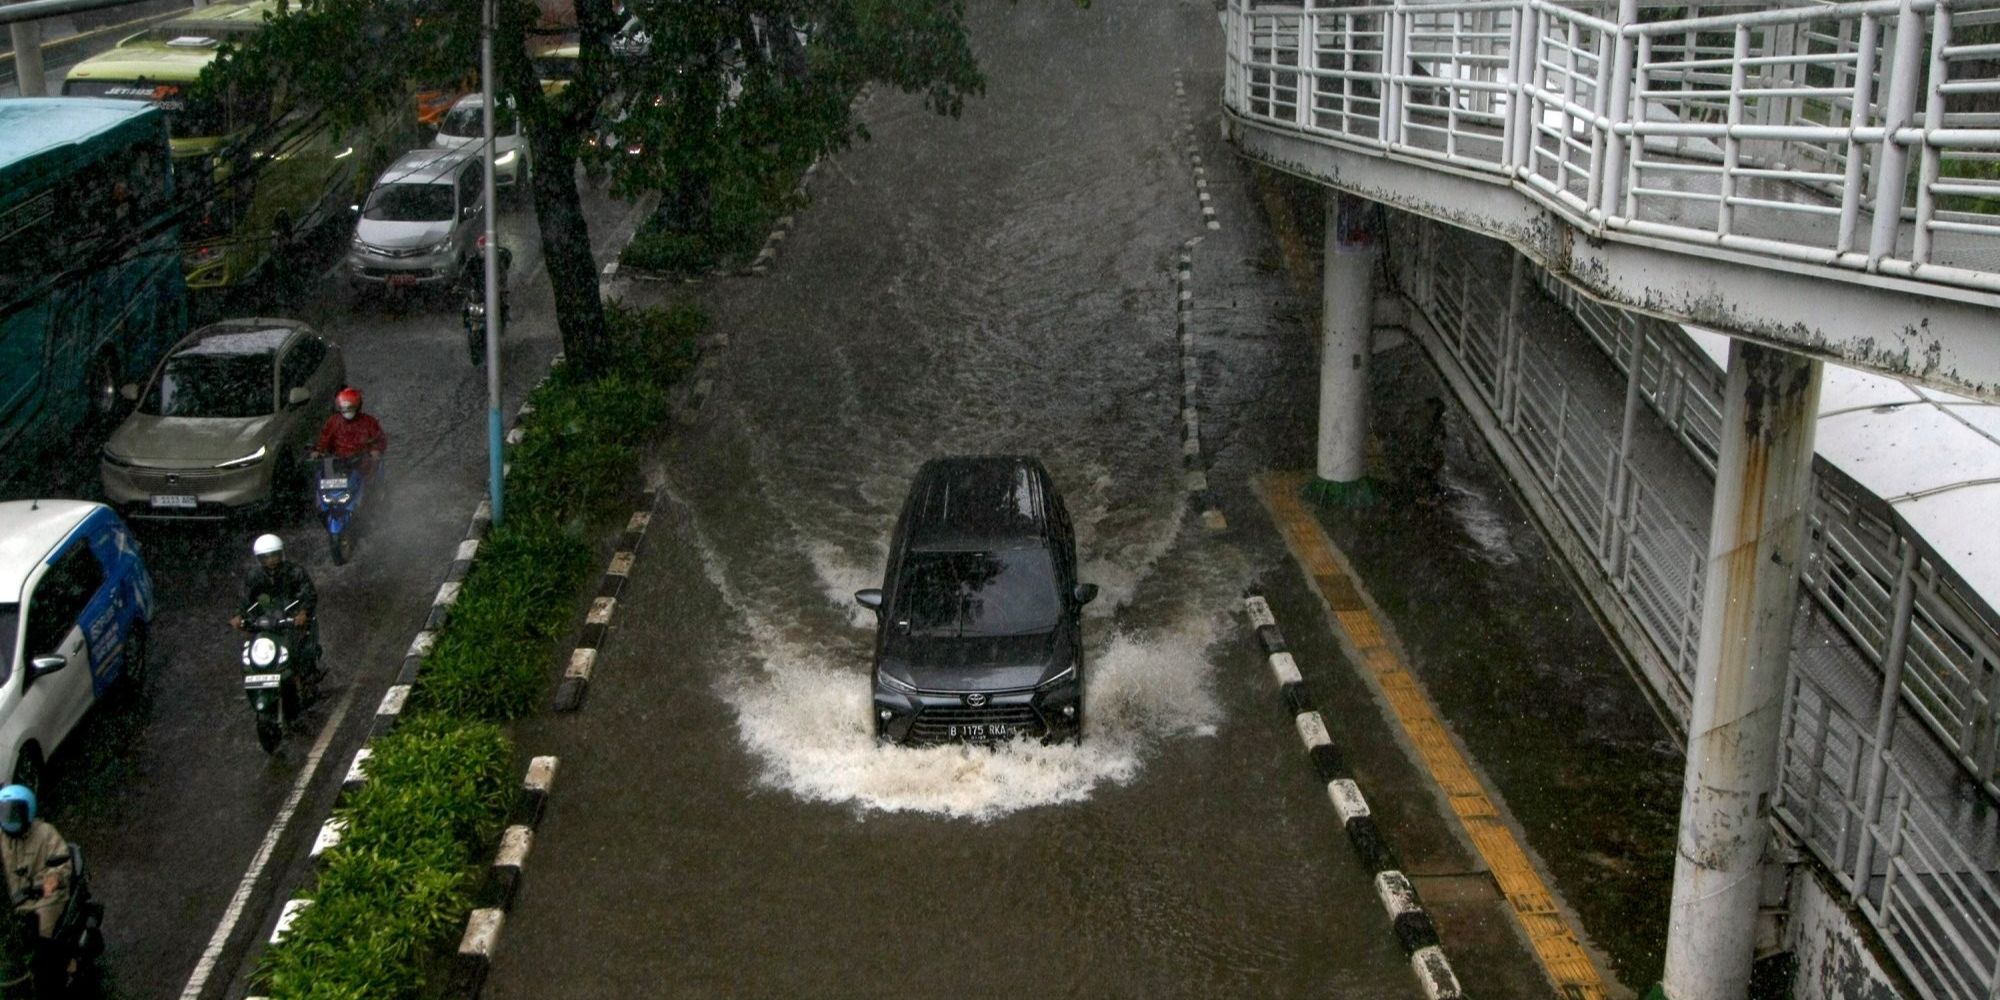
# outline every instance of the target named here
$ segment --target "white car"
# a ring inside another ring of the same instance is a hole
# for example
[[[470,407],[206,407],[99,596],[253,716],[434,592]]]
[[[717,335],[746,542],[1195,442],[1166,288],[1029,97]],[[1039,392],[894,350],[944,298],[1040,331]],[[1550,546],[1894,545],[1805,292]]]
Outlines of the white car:
[[[44,763],[87,711],[122,678],[136,679],[145,666],[148,625],[155,611],[151,581],[128,528],[108,506],[74,499],[0,502],[0,658],[0,773],[31,787],[38,785]]]
[[[495,107],[495,184],[501,188],[513,188],[528,176],[529,149],[511,98],[502,97]],[[480,93],[472,93],[459,98],[442,118],[432,145],[442,148],[471,148],[482,141],[484,100]]]

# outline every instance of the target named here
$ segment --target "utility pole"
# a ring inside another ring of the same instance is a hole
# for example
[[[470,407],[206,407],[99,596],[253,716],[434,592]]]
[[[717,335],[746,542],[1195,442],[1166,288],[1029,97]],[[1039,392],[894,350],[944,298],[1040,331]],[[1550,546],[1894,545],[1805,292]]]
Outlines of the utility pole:
[[[16,20],[9,25],[14,59],[15,75],[20,97],[47,97],[47,89],[41,42],[41,26],[37,20]]]
[[[493,83],[493,41],[496,25],[494,0],[484,0],[481,41],[483,164],[484,248],[483,254],[487,377],[488,385],[489,488],[491,524],[498,526],[503,518],[504,443],[501,410],[500,338],[502,323],[500,280],[500,251],[496,230],[497,207],[495,172],[496,143],[494,110],[496,98]]]

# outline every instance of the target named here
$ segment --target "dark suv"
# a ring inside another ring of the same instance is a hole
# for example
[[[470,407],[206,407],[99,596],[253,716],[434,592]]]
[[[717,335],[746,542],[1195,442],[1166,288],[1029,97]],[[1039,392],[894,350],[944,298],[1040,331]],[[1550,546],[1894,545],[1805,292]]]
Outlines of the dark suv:
[[[883,588],[858,591],[855,600],[878,613],[873,699],[878,737],[900,743],[995,740],[1038,735],[1046,742],[1081,738],[1081,608],[1096,596],[1096,586],[1078,583],[1073,528],[1048,471],[1034,458],[1004,456],[940,458],[929,461],[917,473],[892,538]]]

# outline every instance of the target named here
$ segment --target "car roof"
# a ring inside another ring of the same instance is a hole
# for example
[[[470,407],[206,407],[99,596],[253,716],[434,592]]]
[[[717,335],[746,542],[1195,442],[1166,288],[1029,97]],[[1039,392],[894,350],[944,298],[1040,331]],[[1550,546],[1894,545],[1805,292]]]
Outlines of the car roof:
[[[272,355],[280,352],[292,338],[306,331],[302,325],[290,320],[258,318],[222,321],[200,328],[176,345],[173,356],[253,356]]]
[[[78,500],[43,499],[0,502],[0,603],[19,603],[26,583],[36,566],[45,561],[53,550],[94,512],[102,508],[101,504]]]
[[[917,550],[963,550],[1010,547],[1039,541],[1044,537],[1049,503],[1050,477],[1039,461],[1027,456],[953,456],[928,460],[919,471],[911,486],[908,535],[908,547]]]
[[[429,147],[406,152],[384,171],[375,183],[377,187],[392,183],[447,183],[455,171],[461,164],[473,158],[471,147]]]

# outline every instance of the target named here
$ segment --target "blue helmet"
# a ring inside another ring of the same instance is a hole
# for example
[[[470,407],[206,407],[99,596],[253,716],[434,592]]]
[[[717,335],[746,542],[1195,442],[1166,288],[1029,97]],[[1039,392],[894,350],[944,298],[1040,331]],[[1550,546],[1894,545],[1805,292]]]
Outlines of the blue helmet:
[[[37,805],[35,793],[23,784],[10,784],[0,789],[0,831],[10,835],[20,835],[35,821]]]

